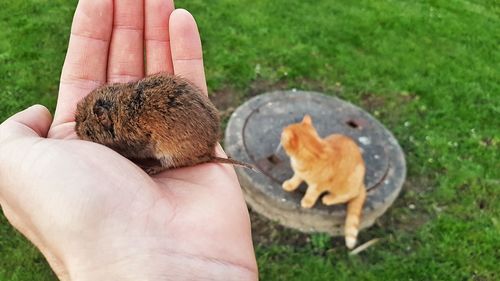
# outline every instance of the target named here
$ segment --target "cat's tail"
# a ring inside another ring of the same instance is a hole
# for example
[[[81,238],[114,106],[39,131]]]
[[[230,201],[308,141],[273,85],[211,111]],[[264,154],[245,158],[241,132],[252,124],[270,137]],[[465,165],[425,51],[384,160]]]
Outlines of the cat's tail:
[[[356,244],[357,240],[357,236],[359,229],[360,220],[364,202],[366,197],[366,190],[363,184],[360,189],[360,192],[357,197],[348,202],[347,207],[347,212],[345,226],[345,238],[346,246],[351,250]]]

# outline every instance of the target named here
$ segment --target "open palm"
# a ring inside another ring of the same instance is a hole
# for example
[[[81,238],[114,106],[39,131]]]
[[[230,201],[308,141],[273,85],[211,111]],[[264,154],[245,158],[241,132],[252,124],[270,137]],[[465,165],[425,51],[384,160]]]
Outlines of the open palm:
[[[74,131],[74,113],[77,102],[97,86],[107,83],[138,80],[145,75],[164,71],[185,77],[195,84],[206,93],[200,38],[193,17],[185,10],[175,10],[171,0],[80,0],[75,15],[67,55],[63,69],[56,111],[53,122],[48,111],[39,105],[14,115],[0,126],[0,203],[7,219],[42,251],[60,279],[67,280],[79,277],[102,276],[111,269],[121,270],[130,280],[143,280],[144,274],[160,275],[156,267],[168,267],[168,274],[176,280],[204,277],[217,273],[234,280],[253,279],[257,277],[248,214],[233,168],[227,165],[207,164],[169,171],[150,177],[130,161],[102,145],[78,140]]]

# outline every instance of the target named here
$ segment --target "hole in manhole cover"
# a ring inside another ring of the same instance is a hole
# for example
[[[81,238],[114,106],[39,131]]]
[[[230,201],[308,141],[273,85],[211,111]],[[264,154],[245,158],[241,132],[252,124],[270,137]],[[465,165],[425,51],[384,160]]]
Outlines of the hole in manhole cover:
[[[345,123],[348,123],[346,124],[352,128],[356,129],[360,129],[360,125],[355,121],[353,120],[349,120]]]

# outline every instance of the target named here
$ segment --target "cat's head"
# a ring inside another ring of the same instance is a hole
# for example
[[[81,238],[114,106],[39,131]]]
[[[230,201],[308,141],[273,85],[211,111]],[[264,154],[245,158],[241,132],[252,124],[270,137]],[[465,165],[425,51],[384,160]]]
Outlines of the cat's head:
[[[281,137],[281,143],[286,152],[290,154],[296,153],[302,148],[309,147],[316,144],[319,137],[314,127],[313,126],[312,119],[309,115],[305,115],[301,122],[292,124],[284,128]]]

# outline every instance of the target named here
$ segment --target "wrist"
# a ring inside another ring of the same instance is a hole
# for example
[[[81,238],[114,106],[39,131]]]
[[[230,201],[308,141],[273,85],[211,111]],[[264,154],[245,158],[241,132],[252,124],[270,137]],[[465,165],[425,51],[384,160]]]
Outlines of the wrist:
[[[135,280],[153,281],[184,280],[198,280],[251,281],[258,280],[258,274],[256,269],[215,258],[194,255],[183,253],[174,253],[169,251],[161,252],[161,250],[156,249],[145,253],[129,253],[121,257],[115,257],[106,261],[102,258],[106,254],[102,252],[100,258],[89,260],[82,262],[74,262],[68,264],[68,280],[73,281],[83,281],[98,280],[107,281],[118,280],[122,281]]]
[[[69,280],[74,281],[81,281],[100,280],[104,281],[119,280],[123,281],[134,280],[154,281],[181,280],[219,280],[230,281],[228,280],[249,281],[258,280],[258,273],[245,267],[207,258],[203,258],[188,256],[172,256],[159,258],[150,256],[134,257],[134,261],[128,260],[118,261],[114,264],[102,265],[97,268],[75,269],[69,271]]]

